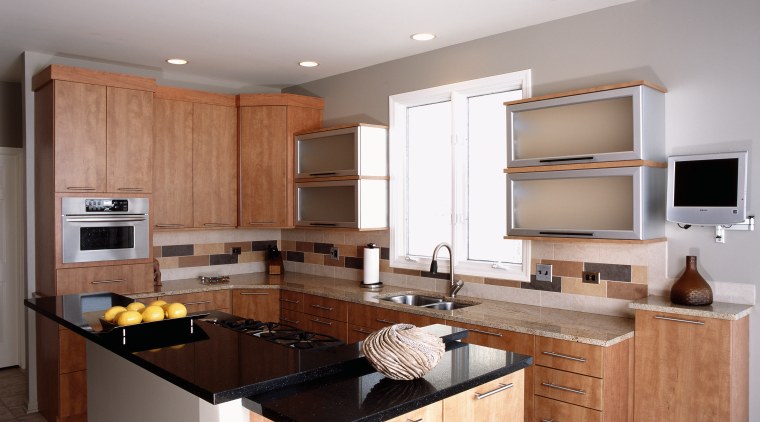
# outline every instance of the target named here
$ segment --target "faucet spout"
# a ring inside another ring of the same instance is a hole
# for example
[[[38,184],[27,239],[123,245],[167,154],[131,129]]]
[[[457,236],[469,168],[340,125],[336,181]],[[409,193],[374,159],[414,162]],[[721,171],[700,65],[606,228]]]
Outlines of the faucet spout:
[[[440,249],[444,247],[448,250],[450,258],[450,266],[449,289],[449,296],[454,298],[464,284],[464,280],[459,280],[455,282],[455,278],[454,263],[452,247],[447,242],[442,242],[435,247],[433,252],[430,269],[430,273],[434,274],[438,274],[438,268],[437,257]]]

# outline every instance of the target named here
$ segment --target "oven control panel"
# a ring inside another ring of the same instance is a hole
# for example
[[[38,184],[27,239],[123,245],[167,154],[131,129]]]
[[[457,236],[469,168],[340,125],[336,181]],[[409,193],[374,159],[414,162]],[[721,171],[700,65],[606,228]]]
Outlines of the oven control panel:
[[[86,212],[125,212],[129,211],[128,206],[128,199],[85,199],[85,206]]]

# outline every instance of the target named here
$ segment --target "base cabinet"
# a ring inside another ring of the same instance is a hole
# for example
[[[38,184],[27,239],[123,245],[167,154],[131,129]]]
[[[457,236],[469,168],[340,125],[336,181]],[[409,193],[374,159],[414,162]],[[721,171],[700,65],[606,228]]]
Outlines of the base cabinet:
[[[672,421],[748,421],[748,390],[749,364],[748,349],[749,327],[748,316],[737,320],[725,320],[651,311],[636,310],[635,321],[636,344],[635,349],[635,421],[667,420]]]
[[[524,391],[524,371],[521,370],[454,396],[443,400],[443,412],[445,421],[483,421],[504,422],[511,421],[518,422],[524,419],[523,407]]]
[[[232,290],[232,314],[240,317],[249,318],[264,322],[276,321],[280,319],[280,291],[277,289],[246,289],[242,290]]]

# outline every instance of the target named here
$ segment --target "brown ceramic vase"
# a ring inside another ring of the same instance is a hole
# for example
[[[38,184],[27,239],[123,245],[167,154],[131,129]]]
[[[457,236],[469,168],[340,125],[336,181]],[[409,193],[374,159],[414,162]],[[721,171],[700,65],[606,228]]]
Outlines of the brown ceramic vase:
[[[713,301],[712,289],[709,285],[699,273],[697,269],[697,256],[686,256],[686,267],[682,275],[675,283],[671,289],[671,302],[675,304],[694,306],[710,305]]]

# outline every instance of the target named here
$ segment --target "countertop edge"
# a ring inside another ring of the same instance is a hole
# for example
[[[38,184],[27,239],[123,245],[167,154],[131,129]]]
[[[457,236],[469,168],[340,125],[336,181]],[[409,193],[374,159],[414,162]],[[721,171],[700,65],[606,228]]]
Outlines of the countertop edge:
[[[701,307],[672,304],[667,298],[656,296],[650,296],[650,297],[629,303],[629,309],[685,315],[690,316],[734,321],[741,319],[750,315],[754,306],[738,304],[715,302],[711,305]],[[730,309],[707,309],[715,306],[728,308]],[[661,303],[651,303],[656,301]],[[734,310],[729,308],[737,308]]]

